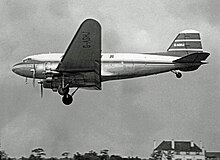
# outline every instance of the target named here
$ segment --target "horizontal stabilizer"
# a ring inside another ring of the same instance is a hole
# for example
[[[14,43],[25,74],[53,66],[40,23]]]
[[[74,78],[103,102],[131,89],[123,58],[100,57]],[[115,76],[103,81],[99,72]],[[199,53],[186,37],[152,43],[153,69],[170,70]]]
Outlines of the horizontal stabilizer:
[[[189,55],[187,55],[178,59],[173,61],[175,63],[202,63],[202,61],[206,60],[206,59],[210,54],[211,53],[204,52],[200,53],[202,52],[198,53],[193,53]]]

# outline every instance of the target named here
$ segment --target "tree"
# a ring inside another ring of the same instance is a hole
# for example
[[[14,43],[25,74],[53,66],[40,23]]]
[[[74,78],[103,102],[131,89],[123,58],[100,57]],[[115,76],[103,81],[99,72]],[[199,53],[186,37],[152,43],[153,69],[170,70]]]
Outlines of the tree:
[[[68,159],[70,154],[70,153],[66,151],[67,152],[64,152],[60,155],[62,156],[66,159]]]
[[[102,160],[109,160],[108,150],[109,151],[108,149],[105,149],[100,151],[101,157],[100,155],[101,159]]]
[[[158,150],[160,151],[154,151],[151,155],[150,160],[162,160],[162,155],[163,155],[162,151]]]
[[[78,151],[75,155],[74,153],[74,158],[73,156],[74,160],[84,160],[84,158]]]
[[[45,149],[39,148],[34,149],[32,150],[32,154],[30,155],[29,159],[36,160],[41,160],[42,158],[42,156],[46,156],[46,154],[44,150]]]
[[[84,159],[87,160],[100,160],[100,158],[96,152],[92,150],[90,151],[88,152],[90,153],[85,153],[83,156]]]
[[[174,151],[170,150],[166,151],[168,152],[163,152],[164,157],[165,156],[167,160],[172,160],[172,159],[174,156]]]
[[[4,150],[0,150],[0,158],[1,160],[5,160],[9,157],[8,156]]]
[[[110,160],[122,160],[124,159],[120,156],[116,155],[111,155],[110,158]]]
[[[174,156],[174,151],[172,150],[165,151],[157,150],[159,151],[154,151],[151,155],[150,160],[162,160],[162,157],[164,157],[168,160],[172,160],[172,159]]]

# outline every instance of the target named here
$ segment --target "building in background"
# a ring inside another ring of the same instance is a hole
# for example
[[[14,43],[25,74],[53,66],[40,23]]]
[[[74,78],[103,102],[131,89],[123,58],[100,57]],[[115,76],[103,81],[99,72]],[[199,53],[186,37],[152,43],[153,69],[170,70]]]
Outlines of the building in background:
[[[206,160],[220,160],[220,152],[207,152],[209,151],[205,152]]]
[[[205,160],[205,152],[203,148],[204,147],[199,146],[192,141],[176,141],[173,140],[169,141],[165,141],[161,142],[157,147],[155,143],[153,153],[151,156],[151,159],[171,160]]]

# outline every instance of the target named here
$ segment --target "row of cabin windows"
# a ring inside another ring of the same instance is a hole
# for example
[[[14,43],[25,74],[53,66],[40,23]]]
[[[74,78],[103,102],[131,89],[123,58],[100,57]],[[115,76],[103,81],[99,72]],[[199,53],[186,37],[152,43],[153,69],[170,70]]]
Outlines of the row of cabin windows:
[[[177,158],[174,160],[182,160],[182,158]],[[188,160],[193,160],[191,159],[185,159]],[[195,159],[198,160],[203,160],[201,159]]]
[[[185,152],[186,155],[190,155],[190,152]],[[196,152],[196,155],[200,155],[200,152]],[[179,153],[181,152],[176,152],[177,155],[181,154]]]
[[[110,55],[109,58],[114,58],[114,55]],[[103,56],[104,55],[101,55],[101,59]]]

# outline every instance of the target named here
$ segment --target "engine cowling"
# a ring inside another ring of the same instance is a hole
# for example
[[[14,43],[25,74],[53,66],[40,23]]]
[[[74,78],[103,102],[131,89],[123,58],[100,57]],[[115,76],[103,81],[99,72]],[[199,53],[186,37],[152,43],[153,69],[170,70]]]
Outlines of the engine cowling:
[[[58,89],[59,85],[60,85],[59,82],[58,82],[53,79],[51,80],[53,81],[43,80],[43,87],[46,88],[53,89],[54,90]]]
[[[43,79],[44,79],[50,76],[53,77],[51,76],[57,75],[60,73],[56,71],[56,69],[58,65],[58,63],[57,62],[51,63],[53,62],[47,62],[45,63],[35,64],[36,74],[36,78]]]

